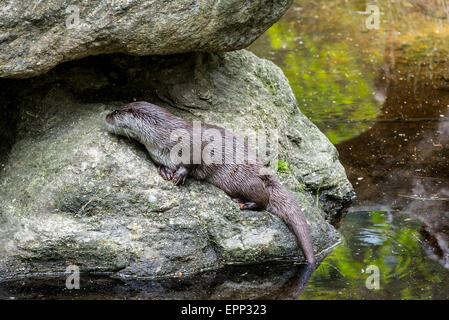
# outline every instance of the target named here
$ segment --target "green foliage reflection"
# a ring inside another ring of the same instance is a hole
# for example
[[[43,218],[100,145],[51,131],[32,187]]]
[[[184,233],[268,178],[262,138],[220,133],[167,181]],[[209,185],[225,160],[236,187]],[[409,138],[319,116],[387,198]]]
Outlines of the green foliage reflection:
[[[345,238],[345,242],[334,249],[314,273],[301,299],[414,299],[422,299],[441,298],[446,296],[449,288],[449,275],[438,263],[427,259],[421,248],[418,231],[421,224],[415,220],[406,220],[404,215],[395,215],[393,219],[387,213],[380,211],[372,211],[370,212],[356,212],[348,214],[340,230]],[[363,272],[370,265],[378,266],[380,273],[380,290],[370,290],[366,288],[365,282],[369,274]]]
[[[373,97],[373,74],[365,71],[357,51],[353,50],[346,42],[331,42],[323,41],[319,44],[306,34],[300,34],[285,21],[280,21],[267,31],[272,49],[285,51],[281,67],[289,80],[298,101],[298,105],[305,114],[325,132],[331,142],[336,143],[349,139],[368,129],[369,125],[365,122],[357,122],[357,120],[375,119],[379,113],[380,105]],[[350,120],[345,122],[335,120]]]

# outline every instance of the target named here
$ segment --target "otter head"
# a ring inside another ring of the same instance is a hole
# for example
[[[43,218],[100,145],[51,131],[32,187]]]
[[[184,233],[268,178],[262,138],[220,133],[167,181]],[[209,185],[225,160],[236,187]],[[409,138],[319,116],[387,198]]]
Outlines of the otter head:
[[[133,102],[122,107],[108,114],[106,118],[107,127],[110,132],[117,134],[131,137],[145,144],[147,143],[164,142],[164,139],[169,136],[169,131],[172,123],[176,118],[166,110],[162,108],[146,102]]]

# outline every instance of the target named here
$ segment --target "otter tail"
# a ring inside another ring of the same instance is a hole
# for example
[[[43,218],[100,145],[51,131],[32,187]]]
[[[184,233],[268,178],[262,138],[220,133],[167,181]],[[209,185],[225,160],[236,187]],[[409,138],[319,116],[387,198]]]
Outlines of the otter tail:
[[[266,185],[269,192],[269,203],[267,207],[268,211],[282,218],[287,225],[295,234],[309,264],[315,264],[316,260],[314,254],[312,240],[309,227],[307,222],[298,203],[290,193],[275,179],[272,177]]]

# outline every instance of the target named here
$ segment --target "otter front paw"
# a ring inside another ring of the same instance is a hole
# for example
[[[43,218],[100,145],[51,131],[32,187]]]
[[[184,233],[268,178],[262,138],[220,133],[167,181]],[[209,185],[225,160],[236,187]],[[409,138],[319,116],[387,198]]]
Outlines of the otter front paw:
[[[169,168],[164,166],[159,166],[158,168],[158,172],[161,177],[165,180],[170,181],[172,180],[174,175],[173,171]]]
[[[175,173],[174,174],[172,180],[175,185],[180,185],[184,184],[189,172],[188,171],[185,167],[179,167]]]

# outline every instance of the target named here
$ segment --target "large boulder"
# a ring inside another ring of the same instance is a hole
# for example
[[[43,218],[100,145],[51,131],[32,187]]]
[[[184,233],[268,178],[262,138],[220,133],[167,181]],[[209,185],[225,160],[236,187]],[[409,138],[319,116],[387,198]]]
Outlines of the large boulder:
[[[0,2],[0,77],[14,77],[23,78],[41,74],[62,62],[105,53],[126,53],[136,55],[163,55],[176,53],[205,51],[209,52],[234,50],[246,47],[281,17],[291,4],[293,0],[227,0],[223,1],[209,0],[158,0],[154,1],[136,0],[79,1],[71,0],[31,1],[5,0]]]
[[[281,171],[278,175],[283,183],[297,198],[310,224],[316,254],[323,256],[340,240],[338,234],[328,222],[354,193],[339,162],[336,149],[318,129],[298,109],[294,95],[282,71],[271,62],[258,58],[247,50],[228,53],[197,53],[160,57],[134,57],[123,55],[98,56],[64,64],[37,78],[3,81],[4,91],[0,103],[16,111],[9,121],[15,128],[14,143],[0,169],[0,277],[60,272],[73,263],[88,272],[113,272],[116,276],[162,278],[182,273],[186,275],[219,268],[226,265],[252,263],[273,260],[305,261],[294,236],[279,218],[267,212],[242,211],[221,190],[204,182],[190,180],[179,188],[161,178],[143,147],[134,141],[110,134],[104,129],[104,117],[108,111],[134,100],[144,100],[161,105],[182,118],[218,124],[237,132],[244,132],[247,128],[279,131],[279,138]]]

